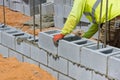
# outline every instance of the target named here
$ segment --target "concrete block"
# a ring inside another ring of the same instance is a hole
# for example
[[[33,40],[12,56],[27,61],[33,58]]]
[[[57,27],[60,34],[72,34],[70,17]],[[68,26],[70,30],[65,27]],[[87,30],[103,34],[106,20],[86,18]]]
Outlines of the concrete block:
[[[67,18],[70,13],[70,12],[72,8],[72,6],[66,5],[64,5],[64,17]]]
[[[53,35],[60,33],[60,31],[58,30],[52,30],[50,31],[44,32],[40,32],[39,35],[39,42],[38,43],[39,47],[40,47],[46,50],[51,53],[56,54],[57,54],[57,47],[54,45],[53,40]]]
[[[97,45],[90,45],[92,46],[82,48],[81,53],[81,64],[89,68],[94,70],[103,74],[107,74],[107,68],[108,58],[112,55],[118,54],[120,51],[120,49],[114,47],[108,46],[105,48],[103,48],[97,49]]]
[[[48,67],[41,64],[40,63],[40,67],[49,73],[57,79],[58,77],[58,72],[55,71]]]
[[[7,47],[0,45],[0,54],[4,55],[2,56],[4,57],[8,57],[8,53],[9,51]]]
[[[74,0],[71,0],[71,6],[73,6]]]
[[[91,80],[109,80],[103,76],[100,75],[93,72],[93,79]]]
[[[34,61],[31,59],[27,57],[24,57],[24,62],[26,62],[39,66],[39,63],[35,61]]]
[[[62,58],[57,59],[55,60],[52,56],[48,56],[48,66],[56,70],[61,72],[62,73],[67,74],[68,67],[67,64],[67,60],[66,60]]]
[[[43,51],[45,50],[40,49],[37,47],[33,45],[31,45],[31,58],[43,64],[47,65],[47,52]]]
[[[120,80],[120,68],[119,70],[120,62],[120,52],[118,55],[112,56],[108,59],[108,76],[115,78],[115,80]]]
[[[3,0],[0,0],[0,5],[3,5]]]
[[[61,5],[61,6],[65,4],[65,0],[54,0],[54,4],[57,5]]]
[[[31,55],[31,44],[27,43],[23,41],[19,42],[21,43],[17,42],[20,41],[17,39],[24,39],[28,40],[26,39],[32,38],[32,36],[28,34],[23,34],[25,35],[20,36],[15,39],[16,41],[15,46],[16,44],[16,49],[15,50],[25,55],[26,56],[30,57]]]
[[[54,8],[55,14],[53,15],[63,17],[64,15],[64,4],[63,6],[58,4],[59,5],[54,5]]]
[[[44,15],[53,14],[54,12],[54,7],[53,3],[49,2],[47,3],[43,3],[42,6],[42,15]]]
[[[82,16],[80,21],[87,22],[91,22],[85,17],[87,16],[83,15]]]
[[[67,37],[62,40],[59,41],[58,51],[58,55],[59,55],[71,61],[76,63],[80,63],[81,52],[81,48],[88,45],[94,44],[96,43],[92,41],[84,38],[82,38],[75,36],[70,36],[72,37]]]
[[[54,21],[55,27],[60,28],[60,29],[63,28],[64,24],[64,18],[59,16],[54,16]]]
[[[72,64],[73,63],[69,62],[69,76],[70,76],[76,79],[77,80],[92,80],[92,72],[90,71],[86,71],[85,69]]]
[[[73,80],[73,79],[69,77],[62,74],[59,74],[59,79],[57,80]]]
[[[23,35],[24,35],[24,33],[15,29],[13,29],[9,30],[3,31],[1,36],[2,40],[1,39],[2,44],[10,48],[15,50],[15,41],[16,37]]]
[[[14,57],[18,59],[19,61],[23,62],[23,56],[17,52],[13,51],[14,50],[9,49],[9,57]]]
[[[65,5],[71,6],[71,0],[65,0]]]

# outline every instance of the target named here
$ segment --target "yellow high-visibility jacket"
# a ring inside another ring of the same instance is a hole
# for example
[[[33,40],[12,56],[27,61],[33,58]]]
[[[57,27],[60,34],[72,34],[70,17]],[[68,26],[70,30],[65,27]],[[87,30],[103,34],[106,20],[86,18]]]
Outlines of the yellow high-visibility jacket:
[[[76,26],[80,20],[82,15],[85,14],[87,18],[88,18],[90,22],[93,22],[93,24],[89,29],[88,31],[83,34],[83,37],[89,38],[93,36],[98,30],[99,19],[100,13],[100,1],[102,0],[74,0],[74,3],[71,11],[63,28],[61,32],[61,33],[65,35],[71,33],[73,29],[75,29]],[[108,4],[108,20],[110,20],[114,18],[119,15],[120,15],[120,0],[107,0],[109,1]],[[105,23],[106,13],[106,0],[103,0],[102,12],[102,16],[101,23]]]

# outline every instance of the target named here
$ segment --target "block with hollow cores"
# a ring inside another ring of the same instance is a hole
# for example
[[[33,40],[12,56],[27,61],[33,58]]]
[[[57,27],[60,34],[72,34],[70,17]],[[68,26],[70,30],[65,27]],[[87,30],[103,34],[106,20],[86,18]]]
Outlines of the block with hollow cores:
[[[67,18],[72,8],[72,6],[66,5],[64,5],[64,18]]]
[[[58,55],[67,59],[71,61],[76,63],[80,63],[81,51],[81,49],[82,47],[94,44],[96,43],[92,41],[84,38],[82,38],[75,36],[69,36],[71,37],[67,37],[62,40],[59,41],[58,51]]]
[[[32,38],[32,36],[28,34],[24,34],[24,35],[17,37],[15,41],[17,41],[15,42],[15,47],[16,47],[15,50],[21,53],[26,56],[30,57],[31,56],[31,44],[30,43],[26,43],[26,42],[22,41],[22,39],[24,40],[25,39],[26,40],[30,39],[30,38]],[[21,40],[20,39],[21,39]],[[20,42],[19,42],[20,41]]]
[[[55,59],[51,56],[48,56],[48,66],[62,73],[67,74],[68,70],[68,65],[67,62],[68,64],[67,60],[63,59],[64,58]]]
[[[48,3],[43,3],[42,6],[42,15],[44,15],[53,14],[54,12],[54,4],[51,2],[46,2]]]
[[[40,68],[44,69],[46,71],[51,74],[53,75],[51,76],[54,76],[57,80],[58,76],[58,72],[57,72],[50,68],[41,64],[40,63]]]
[[[9,50],[9,57],[13,57],[18,58],[16,59],[22,62],[23,62],[23,56],[17,52],[10,49]]]
[[[37,47],[38,46],[31,45],[31,58],[43,64],[47,65],[47,52],[46,52],[43,50]]]
[[[45,32],[40,32],[39,35],[39,41],[38,39],[39,42],[38,43],[39,47],[44,49],[48,51],[48,52],[53,54],[57,54],[57,48],[54,44],[53,40],[53,36],[56,34],[59,34],[61,32],[58,30],[53,30]]]
[[[64,24],[64,18],[59,16],[54,16],[54,23],[55,27],[60,28],[60,29],[63,28]]]
[[[64,15],[64,4],[63,6],[59,4],[58,5],[54,5],[55,12],[55,16],[60,16],[62,19]]]
[[[35,61],[30,58],[24,56],[23,59],[24,62],[26,62],[37,65],[38,67],[39,65],[39,63]]]
[[[71,6],[71,0],[65,0],[65,5]]]
[[[73,79],[65,75],[59,73],[59,78],[58,76],[59,79],[57,80],[73,80]]]
[[[9,29],[11,30],[6,30],[2,31],[1,36],[2,41],[1,39],[1,41],[4,46],[5,44],[5,46],[10,48],[15,49],[15,38],[18,36],[24,35],[24,33],[20,31],[13,29]]]
[[[119,70],[120,62],[120,52],[118,55],[112,56],[108,59],[108,76],[115,78],[115,80],[120,80],[120,68]]]
[[[120,49],[114,47],[108,46],[105,48],[101,48],[101,45],[99,50],[98,48],[97,50],[97,43],[96,45],[92,45],[87,47],[83,47],[81,51],[81,64],[85,66],[98,72],[103,74],[107,74],[107,67],[108,63],[107,65],[108,61],[108,58],[113,55],[118,54],[120,51]]]
[[[54,0],[54,4],[56,5],[60,4],[58,5],[64,5],[65,4],[65,0]]]
[[[85,69],[77,66],[78,65],[73,65],[73,63],[69,62],[69,74],[68,75],[76,79],[77,80],[91,80],[92,78],[92,72]]]
[[[92,74],[93,79],[91,80],[109,80],[103,76],[100,75],[93,72],[93,76]]]
[[[1,53],[3,57],[8,57],[8,55],[9,49],[6,47],[2,45],[0,45],[0,55]]]

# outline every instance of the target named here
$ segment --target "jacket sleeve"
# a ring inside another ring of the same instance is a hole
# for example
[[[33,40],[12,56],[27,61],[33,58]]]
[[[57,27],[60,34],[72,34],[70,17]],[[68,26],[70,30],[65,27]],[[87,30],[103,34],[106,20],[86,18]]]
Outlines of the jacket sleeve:
[[[65,35],[71,33],[76,26],[80,20],[80,19],[83,14],[85,6],[86,0],[74,0],[74,4],[70,13],[64,26],[61,32],[61,33]]]
[[[89,29],[88,31],[84,33],[82,37],[89,38],[91,38],[98,30],[98,24],[93,24]]]

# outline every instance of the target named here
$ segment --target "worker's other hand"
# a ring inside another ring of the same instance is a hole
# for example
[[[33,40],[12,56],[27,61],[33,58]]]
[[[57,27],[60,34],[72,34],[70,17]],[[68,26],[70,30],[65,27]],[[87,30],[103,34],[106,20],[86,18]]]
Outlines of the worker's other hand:
[[[58,47],[58,43],[60,39],[64,38],[65,35],[64,35],[60,33],[61,34],[58,34],[54,35],[53,40],[53,41],[56,47],[57,45]]]
[[[82,34],[85,32],[83,30],[77,29],[72,32],[77,36],[82,37]]]

